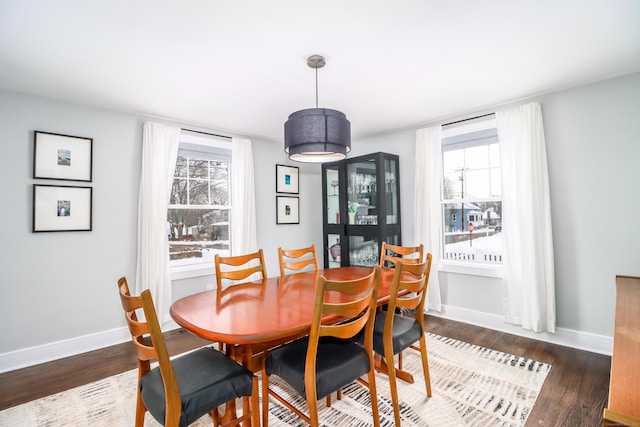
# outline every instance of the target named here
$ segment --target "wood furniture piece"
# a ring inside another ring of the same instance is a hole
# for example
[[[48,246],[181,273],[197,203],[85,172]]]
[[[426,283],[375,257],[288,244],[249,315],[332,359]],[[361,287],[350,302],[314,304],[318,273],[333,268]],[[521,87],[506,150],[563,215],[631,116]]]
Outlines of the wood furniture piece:
[[[230,356],[254,372],[261,370],[263,354],[262,349],[266,343],[279,341],[284,342],[306,336],[309,332],[312,322],[318,277],[322,275],[328,280],[351,280],[371,274],[372,268],[364,267],[344,267],[307,272],[281,277],[275,277],[229,287],[222,290],[210,290],[187,296],[176,301],[171,305],[170,314],[179,325],[197,335],[210,341],[231,344],[227,346]],[[380,275],[380,281],[378,291],[378,305],[388,302],[391,291],[394,269],[382,268]],[[330,321],[332,316],[328,316],[323,320]]]
[[[640,277],[624,276],[616,276],[616,303],[613,345],[608,405],[604,410],[604,426],[617,426],[621,425],[640,426]]]
[[[394,357],[417,342],[419,342],[424,377],[427,396],[432,397],[425,334],[424,316],[409,317],[395,314],[396,308],[401,307],[421,313],[423,312],[432,258],[431,254],[427,254],[426,261],[417,263],[400,262],[396,264],[391,293],[387,311],[377,312],[374,328],[373,344],[375,352],[383,357],[385,361],[386,373],[388,374],[396,425],[400,426],[400,414]]]
[[[315,245],[315,244],[308,247],[297,249],[286,249],[278,248],[278,256],[281,278],[288,274],[302,271],[304,269],[309,269],[309,266],[313,266],[313,270],[319,270],[319,265]]]
[[[243,415],[239,417],[235,416],[235,405],[233,413],[225,414],[230,418],[224,426],[234,426],[244,423],[248,425],[259,426],[258,380],[254,374],[226,356],[210,347],[205,347],[170,360],[149,289],[144,291],[138,296],[131,296],[126,278],[122,277],[118,282],[119,293],[138,359],[138,384],[135,427],[140,427],[144,425],[145,412],[149,411],[155,420],[168,427],[187,426],[209,412],[213,418],[213,425],[218,426],[221,421],[218,412],[218,406],[243,398]],[[158,366],[151,370],[150,364],[152,360],[157,360]],[[143,312],[145,321],[141,321],[136,312]]]
[[[398,261],[413,263],[418,263],[422,262],[424,255],[424,248],[422,244],[410,247],[408,246],[404,246],[392,245],[384,241],[383,240],[381,247],[380,264],[381,268],[386,266],[391,267],[396,265]]]
[[[312,323],[309,336],[303,339],[288,343],[275,349],[266,357],[262,372],[263,426],[268,427],[268,395],[271,395],[312,426],[316,427],[319,423],[317,400],[326,396],[357,380],[369,388],[374,426],[379,426],[379,420],[373,354],[373,326],[375,317],[380,270],[380,266],[376,266],[371,273],[361,278],[345,281],[328,280],[322,276],[318,276]],[[309,415],[304,414],[283,397],[269,389],[269,375],[277,375],[293,387],[307,402]],[[339,316],[340,322],[330,324],[322,323],[322,319],[328,316]],[[364,329],[364,346],[352,339]],[[368,382],[363,381],[360,377],[368,374]],[[329,294],[340,297],[333,300],[329,298]]]
[[[217,285],[218,289],[222,289],[225,282],[230,283],[237,281],[247,280],[252,274],[260,273],[265,279],[267,275],[264,259],[263,250],[261,249],[256,252],[235,256],[229,256],[223,257],[215,253],[215,265]]]
[[[399,169],[399,156],[379,152],[351,158],[342,161],[322,164],[324,261],[324,268],[343,266],[372,266],[379,263],[378,259],[382,242],[386,241],[401,246],[401,223]]]

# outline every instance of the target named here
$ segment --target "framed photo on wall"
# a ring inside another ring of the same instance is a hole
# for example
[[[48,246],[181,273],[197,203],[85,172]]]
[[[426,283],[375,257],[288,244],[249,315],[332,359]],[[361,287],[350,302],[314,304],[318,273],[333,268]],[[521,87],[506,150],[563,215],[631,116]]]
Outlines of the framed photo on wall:
[[[276,224],[299,224],[299,197],[294,197],[276,196],[276,206],[277,210],[276,215]]]
[[[45,185],[33,184],[33,232],[72,231],[92,231],[92,187],[64,186]]]
[[[299,168],[294,166],[289,166],[276,164],[276,193],[299,194]]]
[[[34,159],[33,178],[80,181],[92,182],[92,153],[93,139],[45,132],[34,131]]]

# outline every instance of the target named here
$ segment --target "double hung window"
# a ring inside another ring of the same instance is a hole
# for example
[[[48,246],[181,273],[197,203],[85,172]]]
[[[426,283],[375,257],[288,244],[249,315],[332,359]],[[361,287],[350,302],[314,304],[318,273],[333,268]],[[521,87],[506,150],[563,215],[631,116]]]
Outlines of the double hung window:
[[[452,263],[502,264],[502,216],[500,151],[495,120],[479,121],[443,127],[442,151],[443,167],[442,209],[443,251],[441,260]]]
[[[230,219],[231,215],[230,192],[231,144],[227,141],[187,134],[182,134],[176,164],[167,219],[167,233],[170,249],[170,265],[172,269],[183,266],[198,267],[212,267],[214,254],[228,255],[230,251]]]

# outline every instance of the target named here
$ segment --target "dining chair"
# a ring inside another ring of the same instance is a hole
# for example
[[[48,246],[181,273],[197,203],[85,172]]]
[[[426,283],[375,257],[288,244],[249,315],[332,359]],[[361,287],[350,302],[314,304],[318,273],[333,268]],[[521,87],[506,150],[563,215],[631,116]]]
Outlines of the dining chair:
[[[223,283],[228,283],[232,284],[238,282],[252,280],[252,274],[260,273],[262,279],[267,278],[266,266],[264,260],[263,250],[261,249],[256,252],[237,256],[221,256],[218,254],[215,255],[215,266],[217,287],[220,291],[223,287]]]
[[[415,263],[400,262],[396,264],[388,307],[387,311],[379,311],[376,315],[374,327],[373,346],[375,352],[384,358],[389,381],[396,425],[400,427],[400,415],[398,399],[396,372],[393,357],[409,347],[417,349],[413,344],[419,341],[419,349],[421,356],[424,378],[427,396],[432,397],[426,345],[424,318],[424,307],[432,258],[432,254],[427,254],[425,262]],[[398,307],[415,310],[415,317],[405,316],[395,314]]]
[[[319,421],[317,400],[330,394],[357,380],[369,387],[373,422],[375,426],[379,427],[379,419],[373,355],[373,329],[380,271],[379,266],[375,266],[372,272],[364,277],[345,281],[330,281],[322,276],[318,277],[313,316],[309,336],[274,349],[265,359],[262,372],[263,426],[268,427],[268,414],[269,394],[312,426],[318,426]],[[276,375],[284,380],[301,396],[306,399],[309,415],[294,406],[285,398],[269,388],[269,375]],[[363,346],[351,339],[364,329]],[[368,382],[361,379],[364,374],[368,374]]]
[[[416,263],[422,262],[424,251],[423,245],[421,244],[417,246],[401,246],[388,244],[387,242],[383,241],[381,245],[380,266],[383,267],[395,267],[398,261]]]
[[[161,424],[168,427],[187,426],[209,412],[212,417],[214,425],[218,426],[222,420],[217,409],[220,405],[231,402],[235,403],[236,398],[243,398],[243,414],[239,417],[235,414],[226,414],[230,419],[224,426],[235,426],[250,421],[253,426],[259,426],[259,409],[258,378],[239,364],[212,348],[204,347],[171,360],[164,340],[153,301],[149,290],[145,290],[138,296],[131,296],[126,277],[118,279],[119,292],[126,319],[137,355],[138,373],[138,381],[135,426],[140,427],[144,425],[145,412],[150,412],[154,419]],[[152,360],[157,360],[158,366],[151,369]],[[138,314],[143,314],[145,320],[139,320]]]
[[[313,266],[313,270],[318,270],[319,268],[316,251],[315,244],[310,245],[312,246],[298,249],[286,249],[278,248],[278,255],[281,277],[284,277],[287,272],[292,273],[310,270],[310,266]]]

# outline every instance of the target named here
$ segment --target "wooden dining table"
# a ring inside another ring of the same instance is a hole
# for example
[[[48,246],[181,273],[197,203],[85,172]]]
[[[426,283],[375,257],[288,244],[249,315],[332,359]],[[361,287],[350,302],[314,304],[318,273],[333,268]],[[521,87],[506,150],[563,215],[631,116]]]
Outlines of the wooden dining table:
[[[170,314],[178,325],[200,337],[215,342],[224,343],[230,356],[255,373],[261,369],[262,354],[268,349],[308,334],[311,326],[318,278],[321,274],[329,280],[344,281],[363,277],[371,273],[372,267],[339,267],[295,274],[282,277],[272,277],[257,281],[233,285],[223,289],[210,290],[187,296],[176,301],[171,305]],[[378,292],[378,304],[382,305],[389,300],[392,286],[394,270],[382,267]]]

